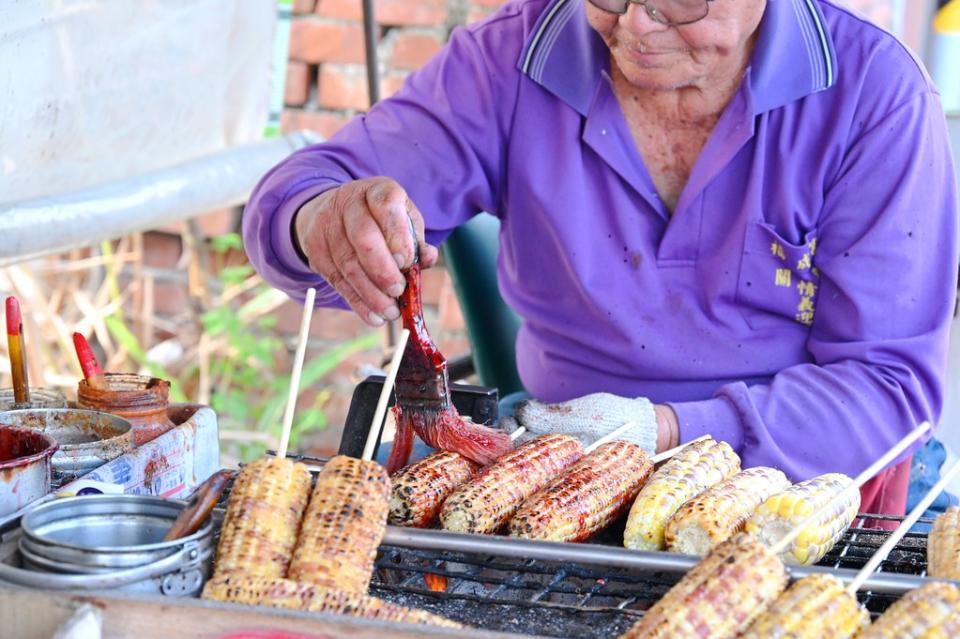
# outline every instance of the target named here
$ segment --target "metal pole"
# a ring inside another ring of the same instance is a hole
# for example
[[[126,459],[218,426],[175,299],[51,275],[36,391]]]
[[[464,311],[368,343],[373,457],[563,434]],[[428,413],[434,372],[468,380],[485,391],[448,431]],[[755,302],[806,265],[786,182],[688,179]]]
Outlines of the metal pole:
[[[369,103],[371,107],[380,100],[379,72],[377,51],[378,37],[373,0],[362,0],[362,7],[365,43],[366,65]],[[386,322],[387,346],[392,348],[397,342],[397,327],[395,322]]]

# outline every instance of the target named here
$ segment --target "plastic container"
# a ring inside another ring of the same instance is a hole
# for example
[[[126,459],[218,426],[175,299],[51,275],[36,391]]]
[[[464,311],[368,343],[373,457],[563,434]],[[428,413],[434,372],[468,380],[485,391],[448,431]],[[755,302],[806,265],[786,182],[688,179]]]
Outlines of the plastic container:
[[[14,394],[14,390],[11,388],[0,389],[0,411],[24,409],[66,408],[68,405],[66,396],[58,390],[45,388],[30,388],[30,401],[24,404],[16,404]]]
[[[175,424],[168,416],[167,411],[169,400],[169,383],[164,380],[134,374],[118,373],[105,373],[105,387],[93,387],[85,380],[81,380],[78,385],[78,406],[85,408],[115,414],[128,420],[133,427],[135,444],[139,446],[154,439],[173,428]]]

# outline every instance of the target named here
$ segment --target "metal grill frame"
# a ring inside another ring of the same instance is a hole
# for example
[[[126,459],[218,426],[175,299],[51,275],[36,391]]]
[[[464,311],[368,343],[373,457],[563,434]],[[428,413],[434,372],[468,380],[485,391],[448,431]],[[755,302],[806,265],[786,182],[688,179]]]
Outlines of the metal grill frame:
[[[601,543],[563,543],[526,540],[501,536],[462,534],[436,529],[419,529],[388,526],[378,556],[370,593],[393,602],[425,609],[464,623],[498,631],[553,636],[608,637],[629,627],[701,558],[664,552],[643,552]],[[863,586],[858,597],[874,618],[907,591],[926,584],[926,533],[910,531]],[[827,572],[847,584],[887,538],[889,531],[868,526],[897,526],[903,517],[861,514],[834,549],[816,566],[788,568],[792,579]],[[301,455],[290,457],[317,471],[327,459]],[[932,519],[920,519],[919,525],[932,525]]]

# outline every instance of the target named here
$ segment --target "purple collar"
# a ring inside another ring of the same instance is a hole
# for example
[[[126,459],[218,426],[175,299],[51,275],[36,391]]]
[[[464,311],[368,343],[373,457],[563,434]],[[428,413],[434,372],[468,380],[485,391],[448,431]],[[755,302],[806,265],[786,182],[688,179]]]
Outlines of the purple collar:
[[[780,107],[833,86],[838,72],[834,45],[819,6],[820,0],[768,0],[748,76],[752,110],[755,115]],[[609,68],[608,50],[599,36],[587,22],[581,0],[551,0],[546,6],[523,48],[516,68],[585,116],[589,112],[597,84]]]

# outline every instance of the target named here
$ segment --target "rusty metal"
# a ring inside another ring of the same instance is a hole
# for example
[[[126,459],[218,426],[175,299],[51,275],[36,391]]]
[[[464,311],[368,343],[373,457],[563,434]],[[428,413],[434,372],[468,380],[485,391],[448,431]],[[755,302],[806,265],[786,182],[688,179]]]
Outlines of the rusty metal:
[[[135,448],[134,433],[130,422],[118,416],[102,412],[79,409],[55,409],[19,410],[0,413],[0,425],[11,426],[36,430],[52,437],[60,446],[52,461],[52,487],[57,488]]]
[[[51,469],[51,458],[58,449],[56,441],[49,436],[27,429],[7,427],[0,427],[0,516],[12,513],[42,497],[50,491]]]

